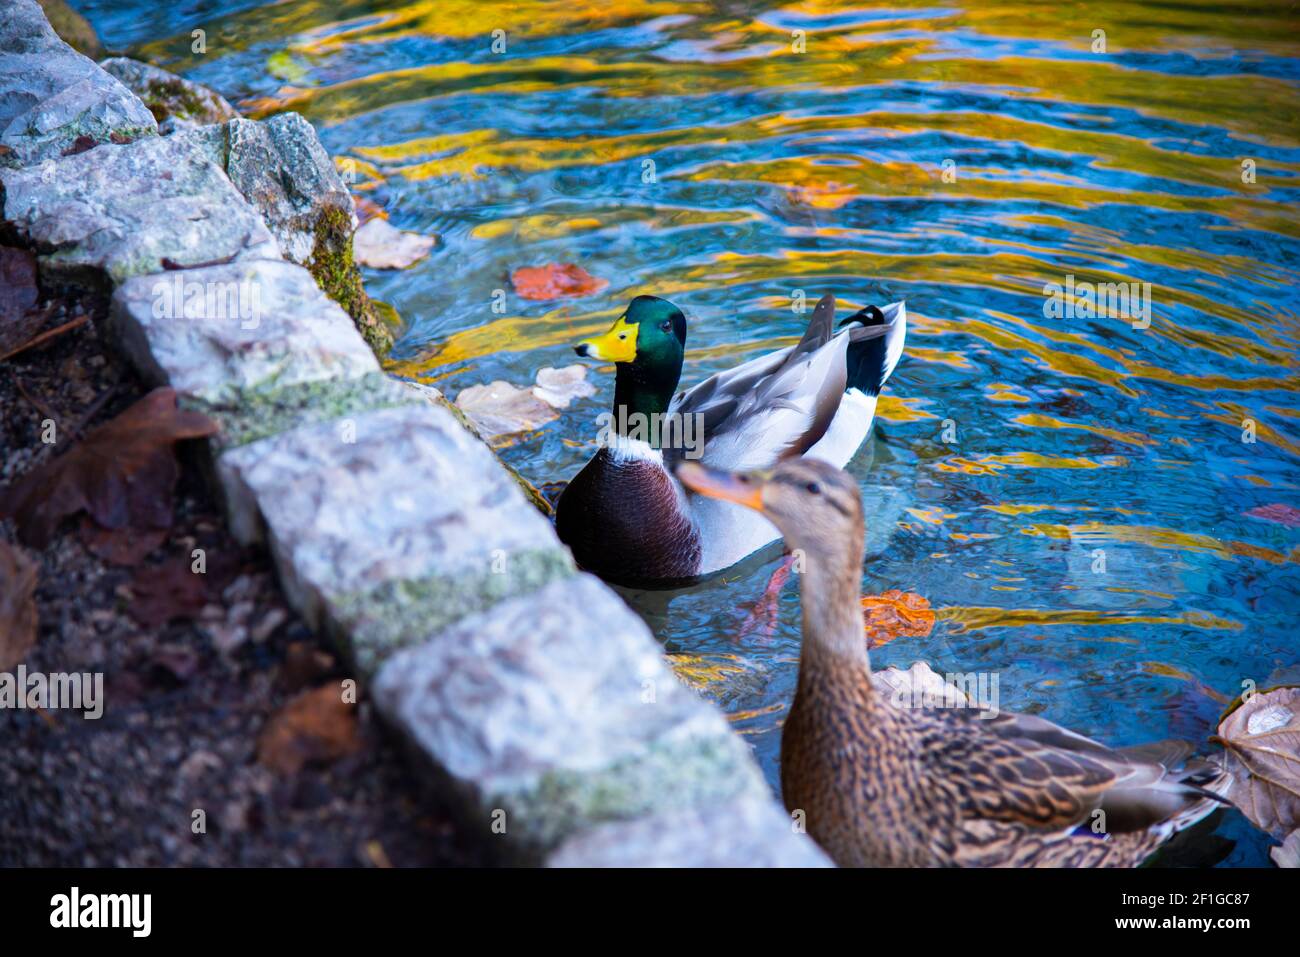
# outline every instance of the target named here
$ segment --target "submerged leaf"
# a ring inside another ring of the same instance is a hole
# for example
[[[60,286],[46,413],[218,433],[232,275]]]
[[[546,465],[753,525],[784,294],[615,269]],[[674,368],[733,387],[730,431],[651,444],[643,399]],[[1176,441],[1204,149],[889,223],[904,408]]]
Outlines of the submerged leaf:
[[[1255,693],[1223,717],[1216,738],[1225,748],[1225,766],[1234,780],[1227,796],[1253,823],[1280,840],[1300,826],[1300,687],[1288,686]]]
[[[511,278],[517,293],[523,298],[533,300],[548,300],[565,297],[579,297],[594,294],[608,286],[608,281],[594,277],[577,264],[548,264],[540,267],[526,267],[515,270]]]
[[[535,385],[532,391],[535,396],[554,408],[561,409],[567,408],[573,399],[593,396],[597,389],[586,379],[587,367],[580,364],[573,364],[562,368],[543,368],[538,371]]]
[[[935,615],[927,599],[914,593],[891,589],[877,596],[864,596],[861,600],[869,646],[878,647],[900,636],[923,637],[929,635],[935,625]]]
[[[1300,510],[1282,503],[1273,503],[1248,510],[1245,514],[1249,516],[1276,522],[1289,527],[1300,527]]]
[[[174,488],[179,472],[173,446],[177,441],[213,435],[219,426],[202,413],[178,410],[174,390],[159,387],[112,420],[96,429],[69,451],[34,470],[0,492],[0,517],[15,517],[19,540],[35,548],[45,548],[63,518],[85,511],[103,528],[159,529],[171,526]]]
[[[518,388],[507,382],[498,380],[489,384],[469,387],[458,394],[455,403],[470,419],[485,440],[492,441],[496,437],[535,429],[557,418],[559,412],[533,394],[532,390]]]
[[[37,612],[34,595],[38,574],[37,565],[19,549],[0,539],[0,671],[8,671],[23,661],[27,653],[35,643],[37,634]]]
[[[258,738],[257,755],[259,763],[283,774],[295,774],[307,763],[328,763],[358,751],[361,746],[355,706],[343,701],[341,688],[338,684],[328,685],[299,694],[269,719]]]
[[[926,662],[917,660],[906,671],[893,665],[871,673],[873,687],[894,704],[909,707],[915,703],[932,702],[935,707],[964,707],[974,704],[965,692],[936,672]]]
[[[378,269],[404,269],[425,258],[436,244],[436,238],[396,229],[385,218],[372,217],[359,227],[353,235],[353,252],[355,261],[361,265]]]

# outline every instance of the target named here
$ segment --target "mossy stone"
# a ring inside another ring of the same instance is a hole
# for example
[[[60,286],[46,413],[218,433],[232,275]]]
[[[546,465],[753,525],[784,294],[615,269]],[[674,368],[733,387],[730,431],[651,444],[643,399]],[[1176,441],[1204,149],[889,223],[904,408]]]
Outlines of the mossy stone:
[[[375,307],[364,288],[360,272],[353,259],[351,217],[344,209],[328,207],[323,210],[316,223],[312,255],[308,268],[322,290],[351,316],[362,336],[379,357],[387,356],[394,342],[393,331]]]
[[[530,550],[504,556],[501,569],[488,568],[415,580],[387,581],[367,591],[333,599],[335,621],[349,638],[347,653],[360,674],[372,676],[388,657],[405,647],[422,642],[454,622],[510,598],[535,592],[547,584],[573,575],[575,571],[569,552],[563,548]]]

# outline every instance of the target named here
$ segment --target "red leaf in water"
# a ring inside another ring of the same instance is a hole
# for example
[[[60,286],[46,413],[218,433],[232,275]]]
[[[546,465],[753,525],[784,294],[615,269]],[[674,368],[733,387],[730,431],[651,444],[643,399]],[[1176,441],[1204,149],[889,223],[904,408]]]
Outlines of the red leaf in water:
[[[355,706],[343,701],[341,684],[333,683],[299,694],[269,719],[258,738],[257,755],[259,763],[283,774],[295,774],[307,763],[328,763],[358,751],[361,746]]]
[[[7,671],[21,662],[35,642],[37,633],[37,612],[34,600],[34,594],[38,573],[37,566],[19,549],[0,539],[0,671]]]
[[[1300,527],[1300,511],[1293,507],[1282,503],[1271,503],[1271,504],[1254,508],[1247,511],[1246,515],[1280,523],[1289,527]]]
[[[112,420],[94,430],[68,452],[39,467],[0,492],[0,517],[15,517],[19,540],[33,547],[44,549],[63,518],[85,511],[103,528],[159,529],[171,526],[174,488],[179,472],[173,446],[179,440],[213,435],[218,425],[203,414],[177,409],[175,391],[159,387]]]
[[[935,615],[927,599],[917,594],[898,590],[889,590],[877,596],[864,596],[861,600],[869,646],[878,647],[900,636],[923,637],[930,634],[935,623]]]
[[[608,281],[592,276],[577,264],[548,264],[540,267],[526,267],[515,270],[511,277],[517,293],[523,298],[533,300],[547,300],[565,297],[578,297],[594,294],[608,286]]]

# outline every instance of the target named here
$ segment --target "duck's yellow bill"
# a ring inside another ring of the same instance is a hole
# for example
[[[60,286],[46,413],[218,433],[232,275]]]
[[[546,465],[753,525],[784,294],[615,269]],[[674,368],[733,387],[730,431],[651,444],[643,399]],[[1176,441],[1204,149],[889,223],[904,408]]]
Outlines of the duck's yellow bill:
[[[634,361],[636,357],[636,347],[639,324],[628,324],[625,316],[621,316],[606,334],[582,341],[574,348],[578,355],[617,363]]]
[[[693,462],[685,462],[679,466],[676,472],[678,478],[687,488],[706,496],[736,503],[761,512],[763,508],[762,495],[762,482],[760,478],[714,470]]]

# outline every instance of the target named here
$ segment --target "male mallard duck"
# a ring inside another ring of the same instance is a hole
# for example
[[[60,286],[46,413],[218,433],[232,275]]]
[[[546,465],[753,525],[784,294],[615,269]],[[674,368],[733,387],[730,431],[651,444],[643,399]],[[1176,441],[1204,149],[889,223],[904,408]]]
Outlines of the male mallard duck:
[[[845,321],[837,334],[834,327],[834,295],[824,296],[799,344],[754,359],[676,394],[684,357],[686,319],[673,303],[651,296],[637,296],[606,334],[577,344],[578,355],[616,363],[614,409],[604,427],[601,448],[567,486],[556,507],[557,531],[582,567],[612,581],[630,584],[665,584],[721,571],[780,537],[772,523],[748,510],[685,491],[671,473],[677,463],[697,457],[712,468],[737,470],[767,468],[786,457],[803,456],[845,466],[869,435],[878,395],[904,349],[906,318],[904,303],[865,308]]]
[[[804,553],[801,589],[803,632],[797,687],[781,741],[781,781],[787,808],[804,812],[807,831],[841,866],[1135,866],[1170,836],[1210,813],[1221,799],[1212,792],[1224,782],[1224,771],[1204,763],[1173,769],[1188,753],[1177,741],[1115,751],[1038,717],[955,708],[907,708],[873,688],[859,596],[864,530],[859,490],[851,476],[820,461],[786,460],[769,474],[741,475],[714,472],[691,462],[679,467],[679,478],[696,492],[759,510],[780,528],[789,546]]]

